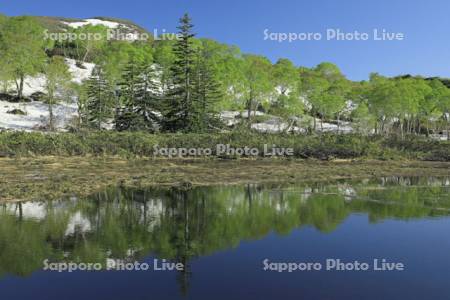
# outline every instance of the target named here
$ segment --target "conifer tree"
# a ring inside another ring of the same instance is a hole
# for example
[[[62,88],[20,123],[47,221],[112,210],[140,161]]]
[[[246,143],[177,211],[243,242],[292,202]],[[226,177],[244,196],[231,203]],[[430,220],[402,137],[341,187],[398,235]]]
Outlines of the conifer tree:
[[[193,93],[194,87],[193,83],[194,71],[194,63],[195,55],[192,40],[195,35],[192,31],[193,26],[191,22],[191,18],[186,13],[180,20],[180,24],[178,28],[180,37],[177,41],[174,47],[175,61],[171,69],[172,77],[172,83],[166,96],[165,106],[163,109],[164,120],[163,118],[163,130],[174,132],[181,130],[186,131],[191,131],[194,126],[195,112],[193,102]]]
[[[112,115],[113,95],[107,81],[106,81],[104,73],[101,67],[96,67],[93,72],[93,73],[88,82],[87,89],[87,95],[88,97],[86,106],[87,110],[87,119],[90,125],[95,128],[100,130]]]
[[[118,130],[154,130],[155,125],[158,120],[158,118],[154,111],[158,109],[159,99],[158,92],[160,87],[157,83],[153,66],[141,63],[133,59],[131,59],[124,71],[123,80],[120,85],[121,96],[124,106],[119,115],[119,119],[116,124]]]
[[[135,104],[136,109],[136,113],[142,117],[145,121],[148,128],[154,129],[154,124],[161,121],[156,112],[160,110],[160,104],[161,96],[160,98],[161,85],[157,78],[156,71],[155,67],[150,64],[143,64],[141,70],[141,89],[138,93]]]

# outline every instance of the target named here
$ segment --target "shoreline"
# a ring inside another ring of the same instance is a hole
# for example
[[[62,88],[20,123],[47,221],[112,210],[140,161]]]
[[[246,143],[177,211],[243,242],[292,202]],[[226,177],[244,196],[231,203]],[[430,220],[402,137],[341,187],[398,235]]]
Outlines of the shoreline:
[[[359,179],[392,176],[450,176],[450,162],[404,161],[388,161],[363,159],[322,161],[313,159],[238,159],[234,160],[220,159],[165,159],[161,158],[145,159],[125,159],[111,156],[99,157],[73,157],[43,156],[34,158],[0,158],[0,202],[55,199],[70,196],[83,197],[100,191],[112,185],[140,188],[151,187],[180,187],[187,188],[197,186],[282,183],[289,184],[312,181],[332,181],[342,179]]]

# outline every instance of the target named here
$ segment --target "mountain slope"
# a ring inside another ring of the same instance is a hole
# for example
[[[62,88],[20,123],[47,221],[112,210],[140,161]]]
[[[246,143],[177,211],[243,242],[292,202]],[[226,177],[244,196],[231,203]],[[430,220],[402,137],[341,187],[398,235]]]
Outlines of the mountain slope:
[[[73,18],[56,17],[44,16],[31,16],[36,20],[45,28],[52,32],[64,32],[72,28],[76,28],[81,27],[85,25],[103,25],[110,28],[121,29],[128,32],[145,33],[151,36],[150,32],[144,28],[128,20],[106,17],[95,17],[83,19]]]

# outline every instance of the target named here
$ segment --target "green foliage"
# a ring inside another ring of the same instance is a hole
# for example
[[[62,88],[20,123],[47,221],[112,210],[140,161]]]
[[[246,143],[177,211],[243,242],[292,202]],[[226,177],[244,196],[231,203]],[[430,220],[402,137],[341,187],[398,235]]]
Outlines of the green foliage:
[[[55,56],[50,59],[48,64],[45,69],[46,81],[45,87],[47,92],[45,99],[48,105],[49,113],[49,129],[53,131],[55,129],[54,122],[53,105],[57,104],[61,99],[62,95],[64,95],[64,89],[68,88],[71,76],[65,63],[64,58]]]
[[[69,33],[74,33],[76,36],[81,37],[76,39],[72,42],[77,54],[77,59],[85,63],[88,60],[92,61],[92,59],[98,51],[102,49],[106,43],[107,32],[108,28],[102,25],[87,25],[76,28],[71,29]],[[88,38],[80,38],[84,36]]]
[[[194,116],[194,126],[193,131],[198,132],[204,132],[210,130],[210,126],[220,126],[220,121],[217,115],[218,111],[217,112],[218,104],[223,100],[222,86],[218,80],[216,75],[217,73],[210,61],[212,59],[208,48],[203,45],[200,49],[197,50],[193,82],[194,87],[193,96],[195,100],[194,103],[196,113]]]
[[[355,127],[354,125],[355,130],[362,134],[368,134],[370,133],[373,126],[373,125],[376,121],[375,117],[371,114],[369,110],[368,103],[364,101],[361,101],[357,106],[355,110],[351,113],[352,120],[354,121]]]
[[[259,106],[268,106],[270,102],[270,95],[273,90],[273,84],[271,81],[271,62],[266,58],[262,56],[252,55],[243,55],[242,68],[243,78],[240,89],[243,95],[242,100],[243,108],[247,109],[247,115],[249,127],[251,126],[252,118],[255,114],[256,111]]]
[[[222,88],[215,74],[216,70],[211,62],[213,61],[210,44],[206,41],[199,41],[193,39],[195,35],[192,31],[193,26],[189,17],[186,13],[180,20],[179,33],[180,38],[175,43],[172,48],[174,56],[173,64],[170,69],[171,79],[162,109],[163,116],[162,123],[163,130],[171,132],[203,132],[208,130],[218,122],[218,118],[215,115],[215,109],[217,105],[222,99]],[[166,72],[163,67],[162,72]]]
[[[73,29],[61,22],[80,20],[43,17],[5,17],[0,15],[0,90],[8,94],[15,85],[19,98],[23,98],[24,78],[40,73],[49,74],[60,72],[47,63],[49,57],[60,55],[77,59],[77,65],[83,68],[83,62],[94,62],[101,70],[101,80],[70,87],[73,95],[77,96],[81,122],[99,125],[98,116],[105,122],[115,116],[117,130],[140,130],[152,132],[158,129],[169,132],[208,132],[224,128],[217,117],[217,112],[225,110],[247,110],[247,115],[242,119],[249,129],[258,110],[280,118],[291,127],[297,125],[311,132],[311,127],[317,129],[316,119],[340,125],[342,120],[347,121],[361,134],[399,135],[403,138],[410,134],[420,135],[445,134],[450,131],[450,81],[442,78],[426,78],[407,76],[388,78],[373,73],[369,81],[355,82],[348,81],[337,66],[329,62],[322,63],[311,69],[295,66],[289,59],[280,59],[274,64],[263,56],[242,54],[237,47],[219,43],[210,39],[197,39],[192,32],[193,25],[188,15],[183,16],[179,27],[182,38],[178,40],[155,40],[130,42],[115,40],[106,40],[107,27],[88,25]],[[44,39],[44,28],[54,32],[69,32],[92,37],[73,41],[60,41],[55,44]],[[54,98],[57,76],[53,76],[48,83],[50,91],[48,98]],[[311,120],[313,124],[299,124],[299,120]],[[124,22],[140,32],[145,31],[137,26]],[[92,86],[100,86],[95,97]],[[105,90],[104,96],[99,97],[99,90]],[[104,104],[97,104],[95,99],[102,99]],[[88,118],[89,110],[96,111]],[[130,64],[136,64],[136,68],[130,68]]]
[[[173,49],[175,41],[171,40],[159,40],[154,43],[153,47],[154,51],[154,62],[159,66],[161,74],[160,79],[162,91],[165,93],[168,89],[170,85],[171,73],[171,67],[174,63],[176,58]]]
[[[21,99],[23,95],[24,77],[34,75],[43,70],[46,59],[45,49],[49,46],[48,42],[44,38],[44,30],[32,17],[12,17],[7,19],[0,27],[0,53],[1,61],[0,65],[7,73],[2,75],[3,79],[7,79],[11,78],[15,80],[18,99]]]
[[[0,14],[0,26],[1,26],[6,22],[8,17],[2,14]]]
[[[243,76],[242,69],[242,55],[237,47],[219,43],[210,39],[200,39],[197,44],[201,51],[204,59],[207,60],[208,67],[214,70],[214,76],[220,84],[219,88],[222,95],[222,98],[220,102],[216,102],[214,106],[218,109],[227,109],[239,107],[236,102],[237,99],[241,93]]]
[[[370,85],[367,96],[370,112],[375,116],[377,121],[376,132],[384,133],[396,130],[402,135],[410,133],[420,133],[423,125],[429,134],[430,120],[445,116],[445,107],[440,107],[439,103],[445,103],[445,99],[448,99],[449,91],[441,82],[433,80],[428,82],[423,79],[410,77],[404,78],[396,78],[392,79],[383,77],[373,73],[370,80]],[[390,122],[391,128],[386,127]],[[397,125],[394,128],[392,124]]]
[[[272,80],[275,86],[275,88],[279,94],[276,99],[271,105],[268,112],[286,118],[303,114],[305,109],[303,100],[300,96],[299,86],[298,84],[300,72],[298,70],[290,60],[286,59],[280,59],[272,68]]]
[[[193,95],[194,91],[194,70],[195,50],[193,44],[193,38],[195,35],[192,31],[193,26],[191,22],[191,18],[186,13],[180,20],[179,31],[180,39],[177,40],[173,48],[175,60],[171,68],[171,72],[172,80],[171,85],[167,94],[167,100],[163,112],[163,126],[164,130],[174,132],[182,130],[187,131],[193,130],[195,119],[195,111]]]
[[[109,82],[113,84],[117,84],[121,81],[125,69],[127,65],[131,60],[138,61],[143,64],[150,65],[153,61],[153,50],[150,44],[143,42],[136,42],[132,43],[125,41],[110,41],[104,44],[102,50],[97,55],[94,61],[97,65],[102,65]]]
[[[313,70],[301,69],[300,88],[310,105],[311,105],[310,112],[313,117],[318,116],[323,121],[324,118],[335,118],[339,119],[342,112],[346,106],[346,102],[348,99],[351,92],[351,87],[349,82],[335,65],[330,63],[321,63]],[[314,129],[316,128],[316,124],[314,121]]]
[[[133,57],[129,62],[123,73],[123,82],[119,83],[122,102],[124,105],[116,117],[116,130],[139,130],[154,131],[155,124],[159,121],[156,111],[160,108],[158,107],[160,98],[157,94],[159,87],[153,66],[137,60]]]
[[[108,83],[102,68],[98,67],[94,70],[92,75],[87,83],[87,99],[86,108],[87,118],[84,118],[88,121],[88,125],[100,130],[102,128],[112,116],[113,100],[115,96]]]
[[[195,134],[151,134],[140,132],[112,132],[100,131],[91,132],[48,134],[37,133],[5,132],[0,133],[0,153],[8,153],[13,156],[48,155],[118,155],[126,157],[140,156],[153,157],[154,153],[154,146],[173,148],[207,148],[216,149],[216,144],[228,144],[233,148],[257,148],[262,155],[265,145],[275,145],[287,148],[294,148],[294,158],[313,158],[327,160],[338,158],[350,159],[354,158],[401,159],[450,160],[450,142],[430,142],[426,139],[410,136],[404,141],[393,136],[388,139],[378,136],[369,137],[365,136],[348,134],[344,135],[334,134],[323,134],[319,136],[302,136],[287,134],[258,134],[251,132],[242,132]]]

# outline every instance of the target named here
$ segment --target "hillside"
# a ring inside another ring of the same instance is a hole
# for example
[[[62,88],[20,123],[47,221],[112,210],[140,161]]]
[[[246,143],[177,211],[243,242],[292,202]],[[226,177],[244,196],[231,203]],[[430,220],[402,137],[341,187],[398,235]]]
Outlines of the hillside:
[[[449,79],[407,76],[386,77],[373,72],[369,81],[350,81],[334,63],[324,62],[312,68],[297,66],[290,60],[281,58],[274,63],[264,56],[242,53],[238,47],[220,43],[214,40],[196,37],[191,18],[186,15],[180,19],[181,39],[153,39],[147,30],[130,21],[107,17],[94,17],[84,19],[40,16],[0,18],[0,37],[4,40],[0,45],[0,128],[20,130],[47,130],[46,120],[64,120],[50,126],[54,130],[64,130],[70,122],[69,116],[78,120],[75,126],[89,128],[156,132],[160,131],[177,132],[231,130],[242,127],[256,131],[270,133],[288,132],[302,134],[325,132],[395,135],[413,134],[431,136],[437,139],[446,139],[450,129],[450,98]],[[126,36],[125,39],[107,39],[110,29]],[[58,34],[59,39],[46,39],[47,32]],[[74,35],[74,39],[61,39],[66,34]],[[143,40],[138,36],[145,33],[151,38]]]
[[[103,25],[109,28],[126,30],[128,32],[146,33],[150,35],[152,34],[144,28],[128,20],[116,18],[106,17],[93,17],[84,19],[72,18],[59,17],[41,16],[31,16],[35,19],[45,28],[52,32],[62,32],[66,31],[70,28],[77,28],[81,26],[88,25]]]

